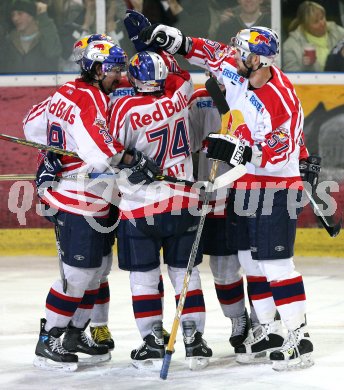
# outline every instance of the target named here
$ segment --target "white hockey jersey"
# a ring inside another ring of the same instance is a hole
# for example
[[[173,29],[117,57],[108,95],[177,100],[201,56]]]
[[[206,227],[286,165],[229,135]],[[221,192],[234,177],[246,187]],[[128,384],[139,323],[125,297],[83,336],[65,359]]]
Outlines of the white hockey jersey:
[[[248,183],[249,189],[256,183],[262,187],[271,185],[285,188],[296,182],[300,182],[299,171],[299,165],[300,145],[302,145],[304,115],[300,102],[289,79],[275,66],[271,66],[272,78],[264,86],[258,89],[249,89],[248,80],[238,74],[233,56],[235,51],[227,46],[216,42],[199,38],[192,38],[193,42],[192,49],[186,57],[190,63],[195,64],[211,71],[226,88],[226,99],[230,107],[230,116],[228,125],[230,133],[244,140],[250,145],[259,144],[262,149],[262,160],[261,167],[255,167],[251,164],[247,163],[248,173],[238,181]]]
[[[193,85],[189,72],[178,72],[178,74],[169,74],[166,81],[166,93],[159,98],[152,95],[140,95],[124,97],[115,101],[112,107],[109,125],[110,134],[127,149],[135,148],[156,161],[161,168],[164,174],[182,179],[193,180],[193,170],[190,146],[188,112],[188,103],[193,91]],[[165,182],[155,182],[149,185],[135,186],[118,183],[121,194],[120,210],[122,219],[137,218],[184,208],[192,207],[198,204],[198,191],[186,188],[182,185]]]
[[[101,173],[111,170],[110,165],[115,155],[123,150],[123,146],[113,139],[107,131],[107,121],[109,98],[103,92],[79,79],[74,82],[70,82],[65,84],[46,100],[32,108],[24,120],[24,132],[27,139],[32,141],[54,146],[77,153],[80,159],[67,156],[61,156],[62,167],[61,178],[56,187],[45,191],[42,201],[53,208],[81,215],[103,217],[108,216],[109,204],[113,191],[114,181],[108,180],[89,179],[67,180],[67,176],[94,172]]]

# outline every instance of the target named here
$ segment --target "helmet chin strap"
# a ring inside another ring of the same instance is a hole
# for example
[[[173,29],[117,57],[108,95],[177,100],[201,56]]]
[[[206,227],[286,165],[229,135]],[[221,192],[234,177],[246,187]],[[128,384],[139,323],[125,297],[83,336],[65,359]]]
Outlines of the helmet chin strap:
[[[261,62],[257,69],[253,69],[253,67],[251,67],[247,66],[246,61],[243,61],[243,64],[247,70],[247,72],[246,76],[242,76],[244,77],[248,79],[249,79],[250,75],[254,72],[255,72],[260,69],[261,69],[263,65]]]

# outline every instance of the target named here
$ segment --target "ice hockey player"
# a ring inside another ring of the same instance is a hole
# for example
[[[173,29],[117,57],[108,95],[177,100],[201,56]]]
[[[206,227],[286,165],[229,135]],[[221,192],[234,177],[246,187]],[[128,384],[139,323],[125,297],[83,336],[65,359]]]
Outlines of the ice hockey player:
[[[130,281],[135,319],[143,341],[140,347],[132,351],[131,356],[134,366],[160,368],[165,351],[162,330],[163,313],[159,291],[160,262],[159,249],[163,248],[163,257],[178,301],[197,225],[198,191],[192,188],[186,192],[184,186],[164,182],[142,186],[137,190],[130,187],[120,186],[122,196],[120,205],[121,219],[118,228],[118,248],[119,268],[130,271]],[[164,174],[187,180],[193,180],[188,128],[188,102],[193,90],[190,74],[178,68],[177,64],[172,57],[148,51],[142,51],[133,56],[129,62],[128,77],[136,92],[135,97],[124,97],[115,101],[111,111],[109,129],[111,134],[127,148],[136,148],[155,160]],[[187,359],[191,368],[206,366],[213,353],[202,337],[205,324],[205,307],[199,272],[197,266],[202,261],[202,255],[199,251],[192,274],[181,320]]]
[[[62,86],[46,101],[33,107],[24,121],[24,131],[27,138],[33,140],[41,136],[42,127],[48,123],[48,144],[75,152],[81,158],[53,155],[44,158],[38,170],[36,182],[41,200],[49,209],[50,215],[56,226],[56,239],[59,251],[61,278],[52,285],[46,300],[46,319],[41,319],[41,329],[34,363],[37,367],[59,369],[72,371],[78,368],[78,356],[74,353],[83,353],[90,356],[84,363],[95,363],[107,360],[111,357],[108,346],[96,344],[85,332],[99,289],[99,281],[104,272],[102,261],[104,253],[104,235],[101,228],[108,225],[109,204],[105,192],[112,193],[114,181],[68,180],[66,176],[97,172],[113,171],[112,167],[124,163],[129,173],[134,173],[135,179],[151,182],[159,171],[156,164],[142,154],[124,150],[122,145],[112,139],[107,129],[107,119],[109,99],[108,95],[115,89],[126,66],[126,54],[121,48],[105,41],[92,41],[84,51],[81,61],[81,78]],[[58,182],[54,180],[58,174],[60,178]]]

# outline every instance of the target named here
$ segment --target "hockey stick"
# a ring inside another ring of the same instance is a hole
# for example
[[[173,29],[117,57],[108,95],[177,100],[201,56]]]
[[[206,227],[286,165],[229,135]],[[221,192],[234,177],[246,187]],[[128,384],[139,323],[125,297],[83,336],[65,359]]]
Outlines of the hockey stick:
[[[209,181],[206,187],[205,197],[202,205],[201,212],[194,243],[193,243],[186,270],[184,278],[183,285],[179,298],[178,306],[177,306],[170,336],[160,373],[160,378],[166,380],[170,365],[178,328],[185,302],[191,276],[198,250],[199,244],[208,210],[208,207],[213,186],[218,167],[219,161],[214,161],[211,170],[209,177]],[[221,115],[229,112],[229,107],[221,92],[217,83],[214,78],[209,78],[205,84],[207,90],[212,98]],[[227,178],[232,182],[233,182],[245,174],[247,170],[243,165],[239,165],[227,172]],[[219,92],[223,96],[219,100]],[[221,133],[226,130],[221,129]]]
[[[59,154],[73,157],[80,158],[77,153],[56,147],[34,142],[32,141],[3,134],[0,133],[0,139],[11,142],[35,148],[54,152]],[[184,185],[188,187],[195,186],[195,182],[190,181],[169,176],[165,175],[158,175],[154,177],[156,181],[165,181],[171,183]],[[89,173],[91,174],[79,175],[73,175],[62,178],[67,179],[71,179],[86,178],[90,179],[112,177],[112,178],[118,174],[115,173]],[[217,178],[214,184],[214,190],[227,186],[230,184],[228,181],[226,174],[224,174]],[[0,180],[31,180],[36,177],[33,175],[28,175],[28,178],[21,175],[13,175],[9,174],[2,177],[0,175]],[[205,187],[208,182],[196,182],[196,187]]]
[[[305,188],[304,189],[308,198],[310,202],[311,207],[314,213],[318,218],[324,227],[331,237],[336,237],[339,233],[341,229],[342,225],[342,216],[340,219],[338,223],[336,224],[331,224],[321,210],[319,206],[314,199],[311,193]]]

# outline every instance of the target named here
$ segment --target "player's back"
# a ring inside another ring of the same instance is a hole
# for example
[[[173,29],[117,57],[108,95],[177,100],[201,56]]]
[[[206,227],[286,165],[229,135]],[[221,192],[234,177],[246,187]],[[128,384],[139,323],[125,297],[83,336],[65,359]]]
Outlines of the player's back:
[[[189,180],[193,180],[191,151],[190,146],[188,114],[188,101],[192,91],[192,85],[189,81],[179,77],[179,81],[171,80],[170,86],[175,84],[176,88],[174,92],[168,89],[168,93],[160,96],[149,94],[141,94],[131,97],[119,98],[112,107],[109,125],[111,135],[127,149],[135,148],[156,161],[162,170],[163,174]],[[147,205],[167,201],[173,197],[168,184],[154,183],[149,186],[143,186],[134,194],[128,186],[120,188],[123,194],[120,209],[131,210],[142,209],[142,204]],[[164,186],[159,193],[153,187]],[[135,217],[142,214],[133,212]],[[170,204],[165,211],[170,211]],[[183,190],[179,193],[184,197]],[[150,212],[146,210],[145,215]]]

